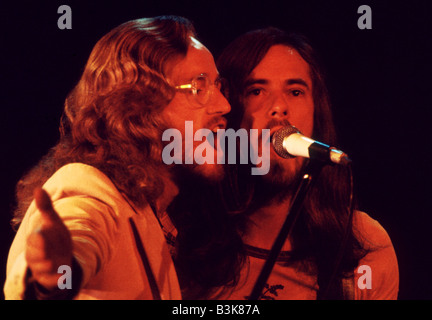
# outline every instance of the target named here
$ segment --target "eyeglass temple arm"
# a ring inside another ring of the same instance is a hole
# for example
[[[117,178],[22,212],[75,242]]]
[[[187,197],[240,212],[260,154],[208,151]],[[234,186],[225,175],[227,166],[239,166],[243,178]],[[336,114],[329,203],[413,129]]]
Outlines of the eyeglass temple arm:
[[[192,89],[192,84],[183,84],[185,85],[180,85],[175,87],[175,89]]]

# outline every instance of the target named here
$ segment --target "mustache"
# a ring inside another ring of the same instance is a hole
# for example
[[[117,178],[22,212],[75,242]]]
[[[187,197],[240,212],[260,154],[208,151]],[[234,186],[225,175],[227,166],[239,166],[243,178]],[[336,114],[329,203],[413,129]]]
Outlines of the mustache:
[[[265,128],[271,129],[272,128],[276,126],[290,126],[291,124],[288,120],[284,119],[280,120],[281,119],[272,119],[266,124]]]
[[[225,129],[227,125],[227,120],[226,118],[222,116],[217,116],[219,117],[215,117],[210,120],[207,123],[205,127],[210,129],[211,128],[216,125],[222,125]]]

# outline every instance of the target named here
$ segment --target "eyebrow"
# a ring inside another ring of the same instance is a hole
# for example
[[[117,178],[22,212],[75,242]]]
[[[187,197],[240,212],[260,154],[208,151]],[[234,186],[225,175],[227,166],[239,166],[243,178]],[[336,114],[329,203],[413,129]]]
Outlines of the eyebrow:
[[[209,75],[210,74],[204,73],[198,73],[193,76],[189,78],[189,77],[183,81],[179,81],[185,84],[190,84],[192,80],[196,77],[203,76],[205,76],[212,81],[215,82],[222,79],[221,75],[218,72],[214,81],[212,79]]]
[[[289,79],[285,80],[285,84],[287,85],[291,85],[298,84],[303,86],[309,89],[309,86],[306,81],[300,78],[292,78],[294,79]],[[245,83],[245,88],[257,84],[267,84],[270,82],[266,79],[255,79],[254,78],[247,80]]]

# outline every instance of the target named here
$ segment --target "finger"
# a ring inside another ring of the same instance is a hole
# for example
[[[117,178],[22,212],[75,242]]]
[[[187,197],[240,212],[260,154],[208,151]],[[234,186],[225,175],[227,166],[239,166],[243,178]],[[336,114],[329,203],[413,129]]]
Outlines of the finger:
[[[46,244],[45,245],[46,240],[43,235],[40,227],[38,227],[29,234],[27,238],[27,247],[34,248],[44,248]]]
[[[45,238],[41,233],[37,232],[33,232],[28,236],[27,241],[27,245],[25,253],[25,257],[27,262],[29,266],[32,271],[40,273],[47,272],[55,272],[57,267],[64,264],[71,265],[71,257],[65,251],[63,247],[53,251],[49,244]]]
[[[56,269],[56,267],[53,261],[47,260],[27,260],[29,266],[33,274],[37,279],[38,275],[47,274],[55,274],[57,273],[58,265]]]
[[[36,188],[34,192],[34,198],[38,209],[41,213],[43,218],[53,222],[62,220],[60,218],[54,209],[52,205],[52,202],[47,192],[41,188]]]
[[[27,241],[26,256],[27,258],[31,258],[33,260],[39,260],[46,259],[47,257],[47,247],[46,240],[42,234],[38,231],[34,231],[27,237]]]
[[[48,291],[54,290],[59,287],[58,286],[58,280],[61,275],[56,273],[51,273],[53,274],[47,273],[43,273],[37,274],[37,273],[33,275],[33,277],[37,283]]]

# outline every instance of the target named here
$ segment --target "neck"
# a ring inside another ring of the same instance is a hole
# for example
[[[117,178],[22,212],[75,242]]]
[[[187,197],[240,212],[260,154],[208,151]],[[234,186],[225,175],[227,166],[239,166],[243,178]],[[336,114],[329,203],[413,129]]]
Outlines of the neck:
[[[291,205],[292,197],[289,193],[278,198],[274,198],[251,213],[250,218],[250,223],[243,237],[244,242],[249,245],[270,250],[281,228],[284,223]],[[290,244],[287,240],[281,250],[290,250]]]
[[[164,186],[164,190],[160,197],[158,197],[154,204],[157,216],[159,217],[165,213],[168,207],[177,195],[178,195],[179,191],[178,187],[170,177],[168,177],[162,176],[162,178]]]

